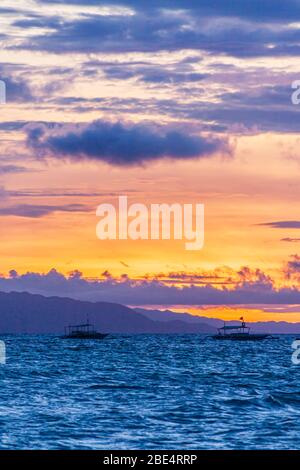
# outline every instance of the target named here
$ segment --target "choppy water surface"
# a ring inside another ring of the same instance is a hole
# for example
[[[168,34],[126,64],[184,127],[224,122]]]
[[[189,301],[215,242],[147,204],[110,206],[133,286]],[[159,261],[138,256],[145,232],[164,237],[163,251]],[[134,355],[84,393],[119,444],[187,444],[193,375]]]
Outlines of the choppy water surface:
[[[63,340],[49,336],[11,336],[4,338],[7,345],[7,365],[0,365],[0,448],[5,449],[235,449],[296,449],[300,447],[300,367],[291,363],[291,337],[283,336],[278,340],[253,343],[218,342],[196,335],[171,336],[163,335],[143,336],[109,337],[102,341]]]

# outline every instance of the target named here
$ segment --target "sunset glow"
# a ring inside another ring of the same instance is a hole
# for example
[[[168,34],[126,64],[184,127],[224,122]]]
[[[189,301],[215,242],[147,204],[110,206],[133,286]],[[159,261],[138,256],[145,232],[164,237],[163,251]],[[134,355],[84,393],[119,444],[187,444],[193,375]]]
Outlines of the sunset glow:
[[[199,289],[207,286],[219,290],[245,288],[241,303],[252,304],[256,297],[247,297],[247,290],[268,290],[271,304],[281,289],[286,289],[279,303],[300,303],[300,264],[297,254],[300,240],[299,203],[299,123],[300,109],[291,102],[291,82],[300,79],[296,40],[300,25],[289,17],[281,19],[271,13],[266,26],[250,8],[226,14],[222,25],[209,6],[201,14],[201,8],[183,10],[179,1],[157,10],[157,17],[133,1],[96,3],[22,0],[17,3],[6,0],[1,3],[2,40],[0,78],[7,82],[7,104],[2,106],[0,172],[1,281],[4,289],[25,289],[27,272],[46,276],[52,270],[66,277],[76,270],[85,281],[114,279],[117,284],[156,283],[179,290],[191,285]],[[179,240],[100,241],[96,236],[96,207],[103,203],[115,204],[119,195],[126,195],[131,203],[205,204],[205,243],[202,251],[188,252]],[[291,313],[250,307],[245,314],[248,320],[277,320],[300,321],[300,310]],[[206,315],[235,320],[245,309],[220,306],[204,310]],[[189,312],[198,314],[198,306],[206,303],[199,290],[199,296],[186,303]],[[135,302],[130,296],[129,304],[146,305],[140,294]],[[42,293],[54,293],[45,281]],[[153,304],[161,304],[160,300],[153,298]],[[169,304],[167,293],[163,304]]]

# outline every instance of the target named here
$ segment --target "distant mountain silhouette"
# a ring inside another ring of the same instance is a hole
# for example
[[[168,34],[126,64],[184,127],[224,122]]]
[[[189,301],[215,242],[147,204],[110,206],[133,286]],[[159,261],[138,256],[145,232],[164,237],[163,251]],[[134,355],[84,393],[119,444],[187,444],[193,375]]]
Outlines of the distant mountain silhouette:
[[[215,333],[215,327],[201,323],[193,324],[180,320],[180,315],[172,320],[167,322],[153,320],[127,307],[116,303],[79,301],[68,298],[56,297],[47,297],[26,293],[19,293],[15,292],[7,293],[0,292],[0,334],[10,333],[17,334],[23,333],[34,334],[44,334],[48,333],[63,334],[65,325],[85,323],[88,315],[90,321],[99,331],[109,333],[204,333]]]
[[[224,321],[216,318],[210,318],[202,316],[197,316],[186,313],[179,313],[168,310],[154,310],[138,308],[135,310],[151,319],[158,321],[170,322],[178,319],[194,325],[201,324],[205,324],[215,329],[215,330],[223,325]],[[247,325],[251,327],[251,332],[267,332],[271,334],[299,334],[300,337],[300,323],[291,323],[283,321],[275,322],[277,321],[268,321],[264,322],[247,322]],[[226,321],[226,325],[236,325],[238,321]]]
[[[90,321],[99,331],[107,333],[123,333],[127,334],[150,333],[176,333],[180,334],[193,333],[213,334],[223,323],[221,319],[194,316],[187,313],[177,313],[169,310],[163,311],[158,310],[132,309],[118,303],[80,301],[68,298],[56,297],[48,297],[27,293],[19,293],[15,292],[7,293],[0,292],[0,334],[10,333],[19,334],[25,333],[32,334],[45,334],[50,333],[63,334],[65,326],[72,324],[85,323],[88,315]],[[275,334],[300,334],[300,323],[273,322],[262,322],[248,323],[253,332],[267,332]],[[228,322],[228,324],[236,324],[236,322]]]

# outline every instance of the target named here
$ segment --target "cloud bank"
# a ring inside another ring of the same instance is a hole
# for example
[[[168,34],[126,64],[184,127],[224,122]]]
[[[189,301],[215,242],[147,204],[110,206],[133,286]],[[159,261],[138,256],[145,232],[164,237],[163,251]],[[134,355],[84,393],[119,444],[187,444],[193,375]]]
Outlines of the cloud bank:
[[[72,272],[69,276],[65,276],[54,269],[45,274],[29,272],[19,275],[15,270],[11,271],[9,277],[0,276],[0,291],[8,292],[13,291],[24,291],[49,296],[54,295],[82,300],[115,302],[127,305],[203,305],[278,304],[300,304],[300,292],[299,283],[292,287],[286,287],[276,288],[272,280],[260,270],[253,271],[246,267],[240,270],[238,274],[240,280],[231,288],[227,287],[226,282],[222,288],[216,288],[211,284],[197,285],[192,284],[181,287],[174,285],[168,285],[159,279],[143,279],[138,281],[131,279],[126,275],[114,279],[107,270],[100,279],[85,279],[79,271]],[[295,256],[286,266],[290,273],[299,275],[300,269],[299,257]]]

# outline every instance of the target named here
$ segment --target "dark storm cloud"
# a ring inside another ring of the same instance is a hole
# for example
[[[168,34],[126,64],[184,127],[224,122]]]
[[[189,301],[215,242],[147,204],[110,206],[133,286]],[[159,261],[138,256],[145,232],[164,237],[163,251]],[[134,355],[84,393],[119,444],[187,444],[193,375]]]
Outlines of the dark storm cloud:
[[[229,153],[230,149],[226,140],[209,137],[190,135],[181,131],[173,130],[156,129],[148,124],[127,125],[102,121],[95,121],[87,125],[81,125],[74,129],[60,126],[53,130],[41,125],[36,126],[32,125],[27,128],[28,145],[41,156],[51,156],[56,158],[67,157],[72,160],[88,159],[102,161],[114,165],[121,165],[125,166],[141,164],[166,157],[174,159],[182,159],[206,157],[218,152]]]

